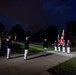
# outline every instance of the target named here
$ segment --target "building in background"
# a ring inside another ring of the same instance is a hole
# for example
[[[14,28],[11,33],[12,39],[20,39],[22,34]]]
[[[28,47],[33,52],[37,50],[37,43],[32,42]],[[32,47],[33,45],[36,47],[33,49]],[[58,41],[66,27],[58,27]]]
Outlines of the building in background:
[[[76,42],[76,21],[70,21],[72,22],[67,22],[66,25],[68,37],[68,39],[71,39],[75,44]]]

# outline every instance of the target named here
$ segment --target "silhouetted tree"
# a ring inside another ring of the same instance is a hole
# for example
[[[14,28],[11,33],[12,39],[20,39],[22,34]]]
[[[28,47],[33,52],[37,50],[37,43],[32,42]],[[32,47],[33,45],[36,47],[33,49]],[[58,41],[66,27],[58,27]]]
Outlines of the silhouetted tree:
[[[25,37],[25,32],[19,24],[17,24],[11,28],[12,37],[13,37],[14,39],[15,33],[17,37],[17,41],[22,41],[20,42],[24,41]]]
[[[46,31],[47,35],[47,39],[51,42],[52,42],[57,39],[58,33],[58,28],[56,26],[52,25],[50,25],[47,29]]]
[[[76,19],[75,21],[67,22],[66,25],[67,31],[69,36],[71,33],[71,35],[76,36]]]
[[[30,37],[31,39],[32,35],[32,32],[28,31],[27,33],[26,31],[26,36]]]
[[[1,22],[0,24],[0,35],[1,35],[5,27],[4,26]]]
[[[46,38],[46,34],[45,30],[40,30],[34,34],[34,40],[36,41],[41,42],[45,39],[43,38]]]

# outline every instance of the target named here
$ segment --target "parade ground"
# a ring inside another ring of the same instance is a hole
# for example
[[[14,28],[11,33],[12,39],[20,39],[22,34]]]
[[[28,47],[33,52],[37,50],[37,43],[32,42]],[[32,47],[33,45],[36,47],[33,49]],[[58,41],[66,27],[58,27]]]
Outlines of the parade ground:
[[[26,60],[23,59],[23,54],[19,54],[17,53],[11,54],[10,60],[9,58],[7,61],[6,56],[5,54],[5,56],[1,56],[0,59],[0,75],[53,75],[47,71],[49,69],[67,60],[75,56],[76,56],[76,52],[74,51],[69,54],[61,52],[49,51],[48,51],[46,56],[43,55],[43,52],[38,53],[34,54],[30,54],[28,55],[28,59]]]

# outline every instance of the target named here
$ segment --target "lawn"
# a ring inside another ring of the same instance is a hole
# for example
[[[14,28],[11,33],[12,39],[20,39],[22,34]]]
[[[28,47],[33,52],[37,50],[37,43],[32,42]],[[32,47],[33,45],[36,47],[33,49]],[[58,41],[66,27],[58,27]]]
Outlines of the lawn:
[[[54,75],[76,75],[76,57],[74,57],[66,61],[65,62],[58,65],[48,70],[46,70]]]
[[[36,44],[32,43],[34,44],[30,43],[29,46],[29,53],[30,53],[43,52],[43,44]],[[24,43],[18,42],[13,44],[15,45],[13,46],[17,45],[16,46],[17,51],[22,53],[24,50]],[[49,45],[48,48],[48,50],[54,50],[53,47],[54,46]],[[14,46],[14,48],[15,48],[15,47]]]

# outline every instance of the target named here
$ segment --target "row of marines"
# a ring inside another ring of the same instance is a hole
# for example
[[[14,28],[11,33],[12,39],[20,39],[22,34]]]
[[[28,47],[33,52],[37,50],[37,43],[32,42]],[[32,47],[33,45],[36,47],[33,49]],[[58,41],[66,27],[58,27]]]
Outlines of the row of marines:
[[[60,51],[70,53],[71,48],[70,47],[71,45],[70,40],[67,40],[66,43],[64,39],[63,45],[62,43],[61,45],[59,41],[58,43],[55,39],[54,48],[54,50],[60,52]]]
[[[10,59],[10,56],[12,48],[13,40],[12,42],[11,37],[9,37],[5,39],[3,38],[0,42],[0,46],[1,50],[0,48],[0,54],[2,52],[6,52],[7,56],[7,59]],[[24,43],[24,60],[27,60],[27,57],[29,49],[29,37],[26,37]],[[44,56],[46,56],[46,54],[48,46],[47,39],[44,39],[43,48],[44,48],[43,51]],[[16,42],[16,41],[15,40],[15,42]]]

